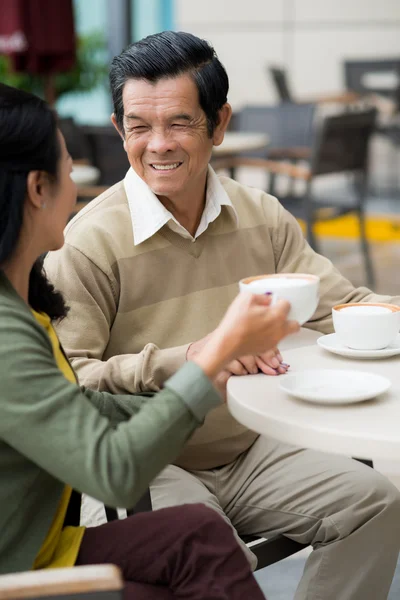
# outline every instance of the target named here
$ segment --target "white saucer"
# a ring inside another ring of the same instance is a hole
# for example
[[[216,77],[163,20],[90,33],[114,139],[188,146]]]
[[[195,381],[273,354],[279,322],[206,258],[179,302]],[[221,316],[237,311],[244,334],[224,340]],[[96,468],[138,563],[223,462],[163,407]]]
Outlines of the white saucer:
[[[348,357],[359,358],[382,358],[394,356],[400,354],[400,333],[397,337],[394,342],[384,349],[376,350],[358,350],[350,348],[341,344],[336,334],[328,334],[317,339],[317,344],[324,349],[333,353],[336,354]]]
[[[338,405],[359,402],[376,397],[388,390],[391,385],[390,380],[385,377],[367,372],[350,370],[317,369],[313,370],[303,370],[282,376],[280,387],[289,395],[318,404],[334,404]]]

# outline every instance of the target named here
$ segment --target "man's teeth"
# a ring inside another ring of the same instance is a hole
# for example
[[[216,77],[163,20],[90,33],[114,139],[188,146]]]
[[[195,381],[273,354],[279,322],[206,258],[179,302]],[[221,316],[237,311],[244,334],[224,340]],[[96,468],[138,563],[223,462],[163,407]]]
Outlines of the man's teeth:
[[[157,170],[170,170],[178,167],[180,163],[178,162],[176,163],[175,163],[167,165],[160,165],[152,164],[152,167]]]

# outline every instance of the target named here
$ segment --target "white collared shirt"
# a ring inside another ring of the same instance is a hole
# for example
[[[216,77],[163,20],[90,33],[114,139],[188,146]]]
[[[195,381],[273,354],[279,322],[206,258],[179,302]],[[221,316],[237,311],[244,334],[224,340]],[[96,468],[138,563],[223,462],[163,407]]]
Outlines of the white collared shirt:
[[[195,241],[220,214],[222,204],[230,207],[238,224],[238,215],[214,170],[209,165],[207,177],[206,204],[198,228],[193,237],[164,206],[150,188],[136,173],[131,167],[124,178],[124,185],[127,196],[132,222],[134,242],[136,246],[153,236],[166,224],[169,228],[183,237]]]

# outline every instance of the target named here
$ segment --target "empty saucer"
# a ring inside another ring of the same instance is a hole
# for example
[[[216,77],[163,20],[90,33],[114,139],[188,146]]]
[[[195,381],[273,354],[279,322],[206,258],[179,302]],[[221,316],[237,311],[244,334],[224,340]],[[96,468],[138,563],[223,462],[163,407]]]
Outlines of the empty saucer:
[[[391,385],[390,380],[385,377],[367,372],[355,370],[316,369],[312,370],[303,370],[282,376],[279,387],[289,394],[300,399],[319,404],[337,405],[354,403],[374,398],[388,390]]]

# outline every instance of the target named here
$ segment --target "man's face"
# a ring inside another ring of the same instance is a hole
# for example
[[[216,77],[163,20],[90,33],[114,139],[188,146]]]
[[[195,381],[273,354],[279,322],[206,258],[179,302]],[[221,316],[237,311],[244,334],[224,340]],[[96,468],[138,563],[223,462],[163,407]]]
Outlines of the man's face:
[[[205,187],[207,168],[214,143],[219,144],[223,139],[223,132],[216,131],[212,138],[208,137],[206,115],[200,107],[196,85],[189,75],[182,75],[175,78],[164,78],[155,83],[132,79],[126,82],[123,91],[124,121],[124,146],[133,169],[149,186],[156,195],[173,199],[191,193],[193,189],[199,190],[199,186]]]

